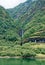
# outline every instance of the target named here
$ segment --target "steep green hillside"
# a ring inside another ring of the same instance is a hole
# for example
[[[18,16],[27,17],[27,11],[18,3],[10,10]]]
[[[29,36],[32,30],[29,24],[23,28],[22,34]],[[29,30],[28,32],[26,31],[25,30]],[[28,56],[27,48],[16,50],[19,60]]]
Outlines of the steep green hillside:
[[[17,32],[21,33],[20,30],[23,31],[23,34],[22,34],[24,38],[24,39],[32,37],[38,37],[43,38],[41,37],[45,38],[45,0],[37,0],[31,1],[33,0],[28,0],[24,3],[23,3],[16,7],[12,9],[10,9],[7,11],[11,14],[9,15],[12,15],[13,18],[16,19],[17,24],[16,22],[17,26],[16,27],[20,29],[18,29],[19,31]],[[19,25],[18,26],[18,24],[19,24]]]
[[[16,30],[17,30],[14,23],[16,22],[12,19],[14,18],[11,18],[7,11],[1,6],[0,7],[0,42],[1,40],[10,41],[16,41],[20,39],[19,35],[18,35]]]
[[[30,21],[25,25],[24,30],[25,30],[24,35],[25,38],[34,37],[41,37],[45,38],[45,1],[36,1],[36,4],[34,6],[32,11],[33,11],[31,15],[33,15],[32,19],[30,20],[32,21]],[[35,7],[35,8],[34,9],[34,7]]]
[[[45,0],[27,0],[26,2],[22,3],[16,7],[11,9],[7,9],[7,10],[1,6],[0,7],[0,56],[8,56],[12,57],[17,56],[15,57],[19,56],[20,58],[20,56],[24,58],[29,57],[29,58],[33,58],[33,56],[35,60],[35,56],[38,58],[44,58],[45,56],[45,44],[41,43],[44,42],[45,42]],[[40,44],[37,43],[38,41],[39,43]],[[32,42],[29,42],[30,41]],[[27,44],[24,44],[25,43]]]
[[[17,41],[21,40],[22,42],[22,37],[24,41],[25,39],[30,38],[36,38],[34,37],[38,38],[36,37],[45,38],[45,0],[27,0],[26,2],[22,3],[16,7],[14,8],[5,10],[4,8],[0,6],[0,39],[4,39],[10,41]]]

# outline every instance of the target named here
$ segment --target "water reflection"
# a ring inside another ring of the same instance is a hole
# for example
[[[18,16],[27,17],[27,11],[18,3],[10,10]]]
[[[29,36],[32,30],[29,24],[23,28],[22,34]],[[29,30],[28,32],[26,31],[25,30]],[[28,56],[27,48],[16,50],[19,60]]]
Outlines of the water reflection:
[[[28,59],[17,59],[11,58],[13,59],[9,58],[11,59],[6,58],[8,59],[0,59],[0,65],[45,65],[45,60],[38,60],[32,59],[34,60]]]

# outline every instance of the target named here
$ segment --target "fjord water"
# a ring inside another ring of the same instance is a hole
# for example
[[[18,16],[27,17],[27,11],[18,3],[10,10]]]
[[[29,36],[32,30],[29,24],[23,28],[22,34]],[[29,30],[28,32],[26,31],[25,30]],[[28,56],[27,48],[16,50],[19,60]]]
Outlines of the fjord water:
[[[8,59],[0,59],[0,65],[45,65],[45,60],[36,60],[24,59],[16,59],[12,58],[14,59],[10,59],[6,58]]]

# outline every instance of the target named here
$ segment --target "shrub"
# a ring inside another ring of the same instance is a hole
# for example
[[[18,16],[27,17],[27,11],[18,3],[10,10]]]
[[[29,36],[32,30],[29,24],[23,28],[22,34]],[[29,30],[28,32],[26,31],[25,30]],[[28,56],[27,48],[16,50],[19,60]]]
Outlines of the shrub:
[[[36,53],[32,50],[25,50],[23,51],[22,52],[22,57],[35,57],[36,55]]]

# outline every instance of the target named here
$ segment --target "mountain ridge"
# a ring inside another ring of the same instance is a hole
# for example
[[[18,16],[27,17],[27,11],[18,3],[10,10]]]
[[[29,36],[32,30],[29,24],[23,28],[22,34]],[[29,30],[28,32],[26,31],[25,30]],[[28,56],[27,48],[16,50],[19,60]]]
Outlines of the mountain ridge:
[[[8,9],[6,10],[10,16],[9,19],[11,17],[13,19],[12,24],[13,24],[12,27],[13,32],[14,30],[16,31],[12,33],[15,35],[15,33],[17,33],[16,36],[18,39],[19,37],[21,42],[21,39],[25,40],[31,38],[45,38],[45,0],[37,0],[31,1],[33,0],[27,0],[27,1],[19,5],[18,6],[11,9]],[[16,37],[12,38],[15,39],[15,38]],[[10,25],[11,25],[11,24],[10,23]],[[12,34],[12,36],[13,36],[13,35]]]

